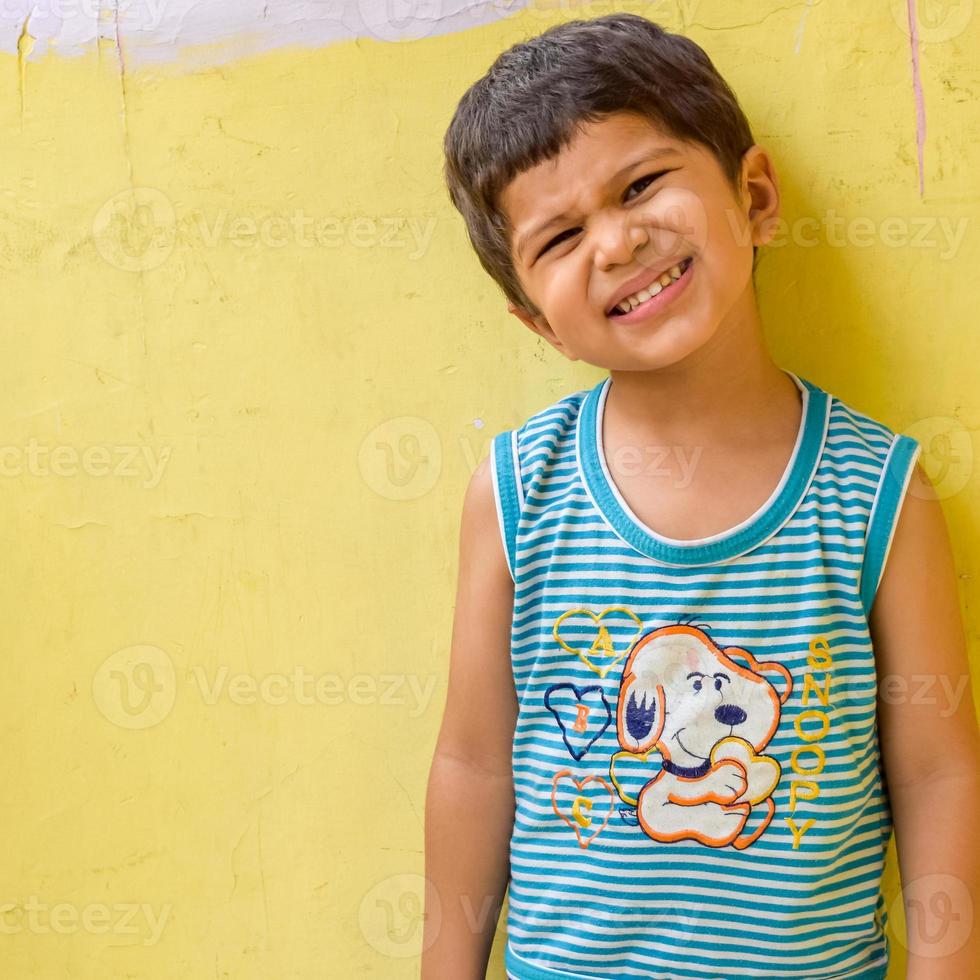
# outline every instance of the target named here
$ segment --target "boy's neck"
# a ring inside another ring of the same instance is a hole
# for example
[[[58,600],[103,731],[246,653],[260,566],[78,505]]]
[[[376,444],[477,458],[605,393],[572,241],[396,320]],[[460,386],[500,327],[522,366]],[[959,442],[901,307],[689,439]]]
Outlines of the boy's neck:
[[[739,324],[721,327],[710,342],[679,363],[653,371],[610,370],[611,384],[604,412],[606,422],[668,442],[673,438],[680,441],[727,442],[743,439],[780,439],[788,432],[795,432],[801,416],[801,394],[792,379],[773,360],[765,344],[755,304]]]

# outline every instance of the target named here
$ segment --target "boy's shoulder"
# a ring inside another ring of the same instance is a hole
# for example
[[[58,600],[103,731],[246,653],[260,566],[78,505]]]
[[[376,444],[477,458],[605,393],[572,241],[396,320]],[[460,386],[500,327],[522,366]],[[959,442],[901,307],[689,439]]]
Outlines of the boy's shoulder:
[[[548,402],[511,428],[498,431],[491,439],[491,470],[502,523],[505,527],[523,507],[525,496],[530,488],[547,480],[547,475],[571,463],[575,456],[578,419],[585,400],[595,386],[576,390]]]
[[[521,438],[548,430],[574,425],[583,404],[592,389],[592,385],[566,394],[535,410],[512,429]]]
[[[854,402],[826,389],[822,389],[829,395],[830,408],[828,439],[840,444],[841,451],[847,448],[862,450],[880,463],[884,463],[893,449],[900,440],[916,443],[912,437],[900,433],[879,416],[861,408]]]
[[[495,438],[508,439],[516,438],[523,442],[528,438],[569,426],[573,428],[581,407],[593,386],[589,386],[566,394],[547,402],[541,407],[534,410],[522,420],[518,421],[509,428],[498,430],[495,434]]]

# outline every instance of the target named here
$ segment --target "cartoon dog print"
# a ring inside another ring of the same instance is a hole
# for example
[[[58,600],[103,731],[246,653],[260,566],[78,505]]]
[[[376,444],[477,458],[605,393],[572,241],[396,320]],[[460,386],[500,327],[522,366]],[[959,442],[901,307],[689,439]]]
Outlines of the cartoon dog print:
[[[623,752],[644,758],[655,749],[662,758],[662,770],[644,785],[634,802],[620,790],[621,797],[636,804],[636,817],[644,832],[655,841],[668,842],[692,839],[708,846],[746,848],[761,835],[773,817],[775,806],[771,795],[782,775],[778,761],[761,754],[779,726],[781,707],[792,692],[792,676],[782,664],[757,661],[749,651],[733,646],[720,649],[702,629],[691,625],[672,625],[651,631],[637,640],[623,667],[617,711],[617,735]],[[757,806],[751,831],[743,832]]]

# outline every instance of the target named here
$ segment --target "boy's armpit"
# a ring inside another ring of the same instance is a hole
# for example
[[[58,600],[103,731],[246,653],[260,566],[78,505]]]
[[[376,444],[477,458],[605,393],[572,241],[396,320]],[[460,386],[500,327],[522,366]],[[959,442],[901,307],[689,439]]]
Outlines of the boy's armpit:
[[[492,553],[495,569],[503,571],[507,581],[503,584],[513,599],[513,583],[501,534],[497,492],[494,485],[494,468],[492,455],[488,455],[481,460],[472,474],[464,498],[460,529],[460,558],[466,549],[480,555],[485,551]]]
[[[492,441],[488,464],[490,468],[496,516],[505,558],[511,579],[516,581],[515,569],[517,561],[517,530],[524,501],[520,465],[518,460],[517,431],[509,430],[497,434]]]
[[[923,468],[917,462],[909,492],[905,495],[888,558],[868,622],[875,654],[878,688],[878,725],[883,764],[890,787],[924,783],[939,777],[980,769],[980,738],[972,693],[966,640],[961,616],[953,554],[942,507]]]
[[[859,577],[861,600],[865,615],[869,620],[884,568],[887,564],[898,519],[904,500],[909,493],[922,492],[921,485],[912,482],[916,473],[922,473],[916,462],[921,451],[919,442],[906,434],[897,434],[886,457],[869,518],[863,563]],[[926,488],[927,495],[933,495],[930,488]]]
[[[464,497],[460,527],[457,587],[451,645],[447,696],[436,752],[445,752],[492,774],[512,774],[512,746],[517,714],[517,700],[511,664],[511,635],[514,591],[500,536],[489,459],[484,459],[474,471]]]

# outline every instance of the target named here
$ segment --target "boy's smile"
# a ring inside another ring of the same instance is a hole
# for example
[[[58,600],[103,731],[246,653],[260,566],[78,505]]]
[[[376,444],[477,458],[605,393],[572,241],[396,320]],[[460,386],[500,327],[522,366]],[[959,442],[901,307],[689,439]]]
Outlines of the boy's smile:
[[[586,123],[559,155],[517,175],[502,191],[500,204],[510,223],[513,263],[526,293],[541,311],[540,315],[508,306],[527,326],[569,357],[614,370],[654,369],[675,363],[721,334],[755,326],[757,316],[751,278],[754,246],[768,240],[761,225],[779,211],[765,151],[753,146],[743,160],[739,200],[713,152],[698,144],[669,137],[642,115],[620,111],[595,123]]]
[[[644,319],[653,313],[658,313],[684,291],[691,278],[693,257],[688,257],[661,272],[659,268],[643,272],[617,292],[616,301],[606,312],[606,316],[620,323],[634,323]]]

